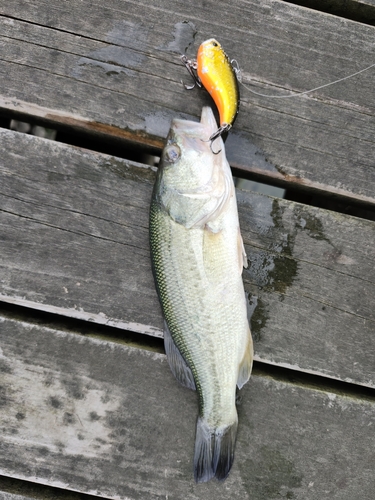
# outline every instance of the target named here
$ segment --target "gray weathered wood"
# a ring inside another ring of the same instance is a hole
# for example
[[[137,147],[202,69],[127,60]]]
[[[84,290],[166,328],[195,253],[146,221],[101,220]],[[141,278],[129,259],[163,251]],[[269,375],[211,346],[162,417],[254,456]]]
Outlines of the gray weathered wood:
[[[77,149],[12,132],[0,131],[4,148],[10,147],[7,163],[2,163],[1,200],[1,245],[2,277],[1,296],[5,299],[40,309],[142,332],[160,335],[161,321],[157,319],[160,314],[150,267],[148,243],[148,213],[154,174],[151,168]]]
[[[39,483],[30,482],[10,477],[0,476],[0,500],[93,500],[98,497],[49,486],[43,485]]]
[[[194,39],[194,30],[186,21],[196,26],[195,44],[190,47],[189,55],[194,55],[197,45],[210,36],[217,36],[230,55],[238,60],[243,70],[244,82],[260,93],[280,95],[292,90],[303,91],[338,79],[374,63],[373,52],[374,27],[339,18],[276,0],[234,2],[229,10],[226,3],[210,1],[201,5],[185,2],[176,10],[175,3],[167,0],[151,5],[147,2],[116,1],[91,3],[87,0],[73,3],[67,10],[62,2],[42,0],[36,2],[14,0],[3,4],[0,17],[2,57],[0,76],[2,83],[0,106],[5,111],[41,117],[57,124],[63,124],[96,133],[107,134],[160,150],[172,116],[198,116],[202,105],[210,101],[204,91],[185,92],[179,80],[189,78],[177,55]],[[252,94],[242,87],[241,113],[228,140],[228,155],[232,164],[262,178],[332,193],[374,205],[374,127],[373,69],[355,78],[296,99],[269,99]]]
[[[30,497],[26,497],[22,495],[15,494],[6,492],[1,492],[0,490],[0,499],[3,500],[32,500],[32,498]]]
[[[3,151],[0,166],[0,237],[1,300],[38,309],[158,336],[162,335],[162,318],[151,274],[148,241],[148,213],[154,176],[153,168],[26,135],[2,130],[0,136]],[[243,276],[253,312],[252,324],[257,360],[374,387],[375,383],[374,344],[375,321],[373,308],[375,284],[375,223],[249,192],[238,191],[240,219],[249,265]]]
[[[268,500],[274,498],[301,498],[305,499],[328,498],[333,500],[372,499],[375,485],[373,442],[373,427],[375,423],[374,402],[329,393],[254,375],[243,391],[239,414],[240,421],[234,468],[225,483],[212,482],[204,485],[195,485],[192,476],[192,459],[197,403],[195,393],[179,386],[171,374],[164,355],[2,318],[0,332],[1,358],[1,409],[0,474],[116,499],[215,499],[237,499]]]
[[[1,491],[0,492],[0,500],[33,500],[33,498],[29,496],[26,496],[12,493]],[[0,487],[1,489],[1,485]]]

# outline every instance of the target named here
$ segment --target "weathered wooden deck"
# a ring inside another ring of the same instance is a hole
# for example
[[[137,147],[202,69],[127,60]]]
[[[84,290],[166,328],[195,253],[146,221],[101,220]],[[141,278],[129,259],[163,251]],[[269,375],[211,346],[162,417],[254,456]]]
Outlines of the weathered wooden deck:
[[[197,118],[210,99],[203,90],[187,92],[180,83],[189,77],[178,56],[187,46],[191,57],[201,41],[214,35],[242,68],[244,83],[260,94],[279,95],[318,87],[375,63],[375,1],[330,2],[331,14],[277,0],[222,2],[154,2],[118,0],[68,2],[14,0],[0,3],[0,417],[0,500],[87,500],[92,496],[113,499],[228,499],[373,500],[375,487],[375,107],[374,88],[375,68],[336,85],[294,99],[268,99],[241,89],[241,111],[227,142],[227,155],[236,176],[285,187],[287,200],[238,189],[240,221],[249,264],[243,275],[251,309],[256,359],[253,377],[241,392],[235,466],[226,482],[194,485],[192,463],[197,403],[195,394],[179,386],[169,370],[163,350],[161,314],[151,273],[148,243],[148,210],[156,168],[146,164],[147,155],[159,155],[172,117]],[[56,141],[10,130],[11,119],[55,129]],[[323,9],[324,1],[300,2]]]

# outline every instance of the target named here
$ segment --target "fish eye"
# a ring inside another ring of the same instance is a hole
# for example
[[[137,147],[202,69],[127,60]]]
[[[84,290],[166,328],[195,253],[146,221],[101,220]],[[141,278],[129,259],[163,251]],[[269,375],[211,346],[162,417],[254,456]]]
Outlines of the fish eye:
[[[212,44],[213,47],[217,47],[220,45],[215,41],[213,41]]]
[[[164,156],[164,160],[169,163],[174,163],[180,159],[181,155],[181,151],[178,145],[176,144],[170,144],[172,145],[168,145],[165,149]]]

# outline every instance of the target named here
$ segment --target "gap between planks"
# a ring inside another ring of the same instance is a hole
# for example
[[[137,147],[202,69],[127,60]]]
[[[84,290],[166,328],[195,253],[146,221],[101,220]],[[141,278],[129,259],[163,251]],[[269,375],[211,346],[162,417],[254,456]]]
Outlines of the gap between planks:
[[[0,318],[8,319],[19,322],[63,331],[101,341],[114,343],[165,355],[163,338],[146,335],[141,335],[132,331],[80,319],[66,317],[58,314],[29,308],[0,301]],[[327,377],[317,372],[299,371],[298,367],[274,365],[254,355],[253,375],[271,379],[308,389],[332,393],[342,396],[375,402],[375,389]]]
[[[101,497],[92,496],[88,494],[75,492],[73,491],[45,485],[38,483],[33,483],[28,481],[0,475],[0,500],[96,500]]]
[[[333,0],[329,2],[325,0],[284,0],[285,2],[300,6],[306,7],[320,12],[324,12],[333,15],[354,21],[364,24],[373,25],[375,24],[375,4],[374,0],[345,0],[344,2],[341,0]]]
[[[163,147],[163,141],[140,136],[114,127],[93,123],[81,117],[58,112],[53,115],[55,121],[50,121],[51,113],[46,113],[43,108],[37,109],[33,106],[30,110],[30,114],[19,111],[0,113],[0,129],[10,130],[1,120],[10,120],[25,121],[31,125],[48,129],[58,133],[57,138],[52,138],[47,135],[44,139],[71,146],[76,146],[94,152],[116,156],[122,159],[153,165],[157,164]],[[299,179],[292,176],[277,174],[253,167],[246,169],[241,165],[233,162],[231,166],[234,177],[239,180],[249,181],[287,193],[286,196],[272,195],[294,201],[300,201],[306,205],[329,209],[335,212],[352,215],[366,220],[375,220],[375,208],[370,198],[351,196],[347,191],[338,189],[333,193],[326,191],[326,186],[308,182],[301,183]],[[0,110],[2,98],[0,95]],[[261,188],[258,192],[264,192]],[[267,195],[269,191],[264,191]]]

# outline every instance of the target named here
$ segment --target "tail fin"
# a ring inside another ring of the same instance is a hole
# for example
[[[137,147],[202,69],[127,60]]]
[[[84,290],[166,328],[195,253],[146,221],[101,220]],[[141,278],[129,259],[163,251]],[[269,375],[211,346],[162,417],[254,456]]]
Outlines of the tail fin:
[[[236,420],[232,425],[216,428],[210,428],[206,421],[200,417],[198,417],[196,432],[195,450],[194,459],[194,475],[196,483],[206,482],[215,477],[219,480],[224,480],[228,475],[233,463],[238,421]]]

